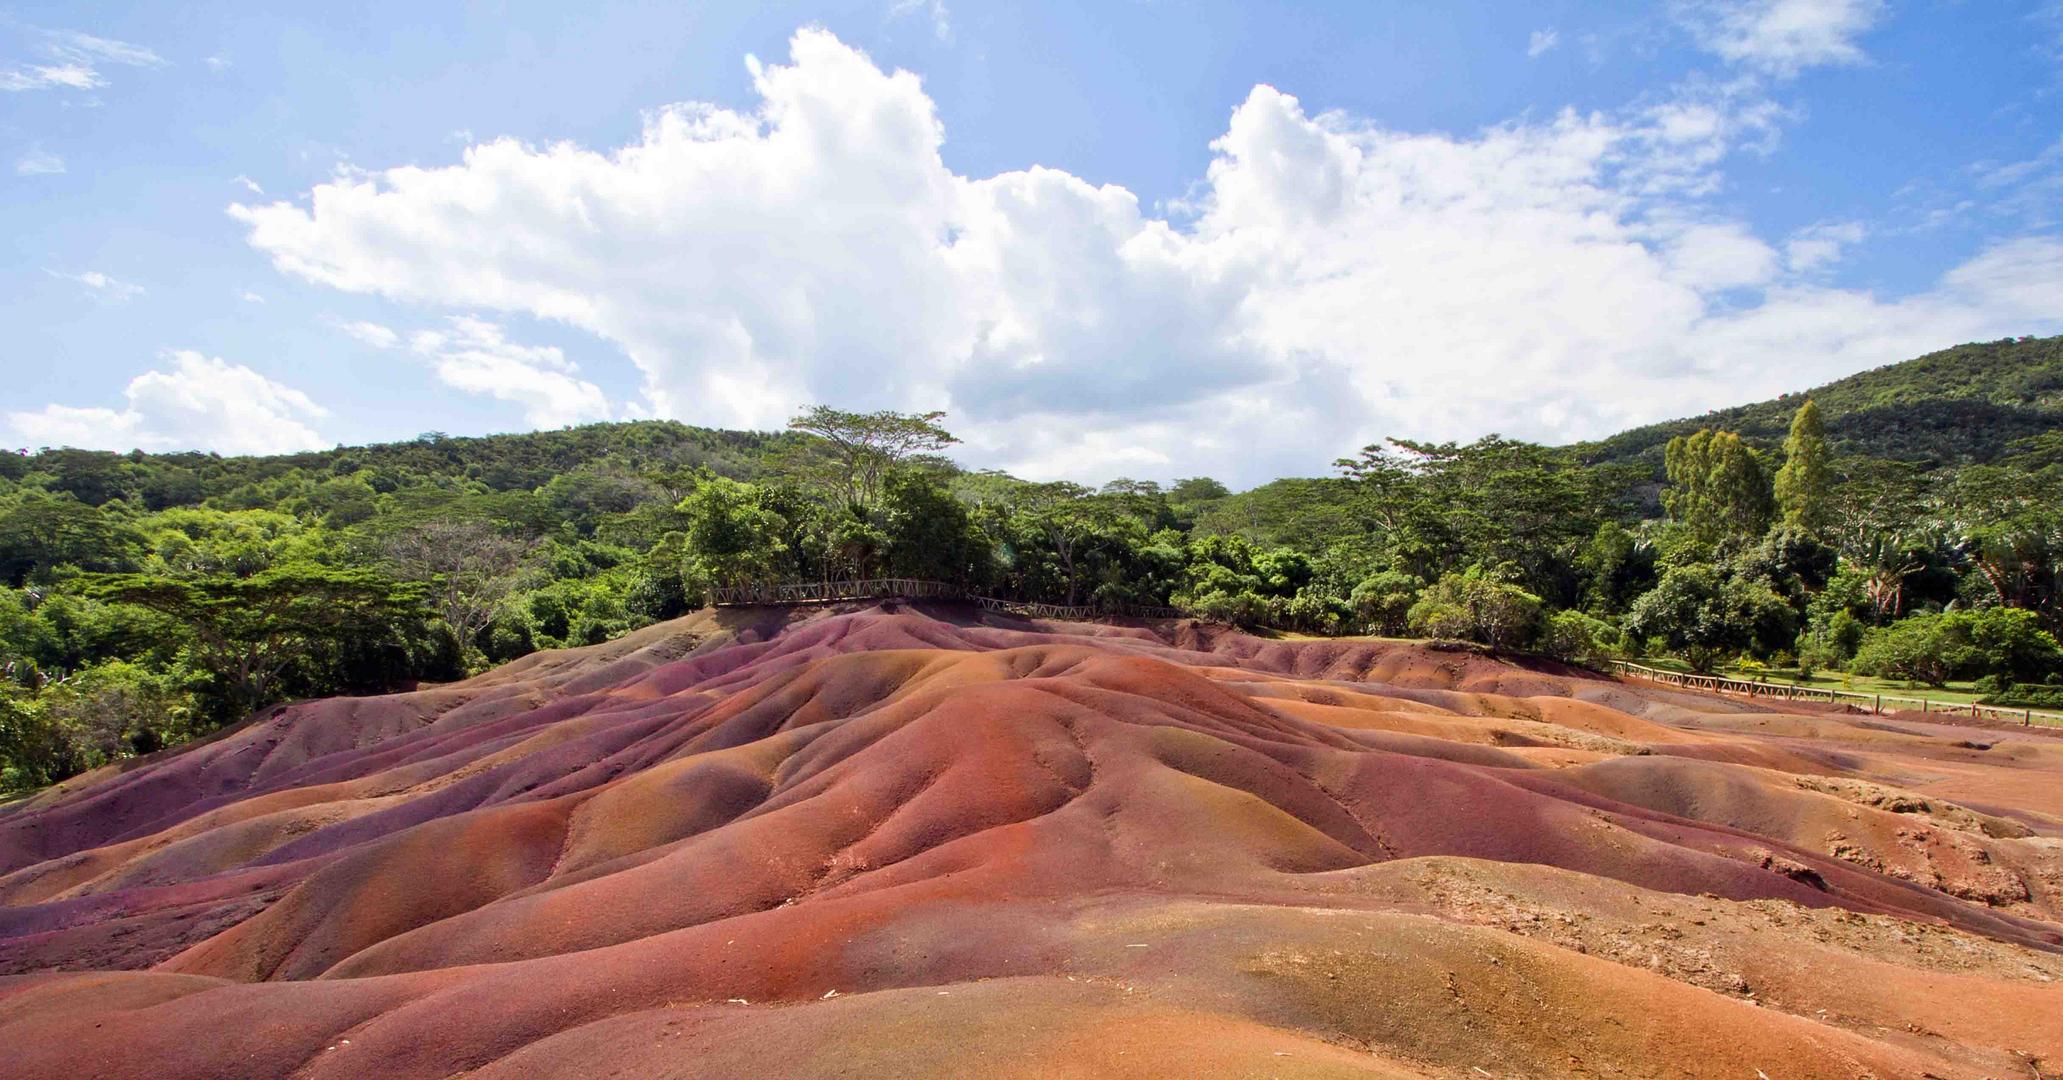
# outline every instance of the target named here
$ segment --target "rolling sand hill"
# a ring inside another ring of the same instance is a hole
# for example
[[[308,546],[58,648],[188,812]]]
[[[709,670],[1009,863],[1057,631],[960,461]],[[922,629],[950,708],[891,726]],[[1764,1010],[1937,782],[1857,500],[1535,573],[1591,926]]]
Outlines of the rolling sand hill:
[[[296,703],[182,752],[81,778],[0,813],[0,1072],[10,1077],[715,1076],[1399,1076],[2027,1077],[2063,1075],[2063,739],[1745,704],[1390,641],[1267,641],[1183,623],[1122,627],[1037,623],[939,606],[807,612],[708,611],[598,647],[534,656],[464,683],[395,696]]]

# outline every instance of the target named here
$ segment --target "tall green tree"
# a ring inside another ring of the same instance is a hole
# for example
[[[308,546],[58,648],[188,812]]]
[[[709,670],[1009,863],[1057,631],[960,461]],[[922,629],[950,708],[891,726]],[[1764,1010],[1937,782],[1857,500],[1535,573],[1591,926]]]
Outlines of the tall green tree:
[[[1665,448],[1665,466],[1670,486],[1662,497],[1670,519],[1684,527],[1699,548],[1708,553],[1727,541],[1755,540],[1768,530],[1775,509],[1769,481],[1757,455],[1736,433],[1706,429],[1691,435],[1672,438]]]
[[[1774,479],[1774,496],[1782,524],[1822,537],[1830,524],[1832,511],[1831,500],[1832,474],[1824,424],[1817,406],[1809,397],[1797,410],[1784,446],[1785,461]]]
[[[1026,485],[1017,494],[1017,506],[1022,519],[1043,539],[1059,562],[1066,582],[1064,603],[1071,606],[1078,604],[1087,550],[1097,537],[1112,526],[1118,517],[1117,509],[1081,485],[1065,481]]]
[[[944,412],[904,413],[889,411],[858,413],[817,405],[790,420],[789,428],[820,437],[826,444],[830,468],[817,471],[819,479],[838,492],[849,506],[872,507],[888,473],[897,466],[926,458],[959,441],[937,423]]]

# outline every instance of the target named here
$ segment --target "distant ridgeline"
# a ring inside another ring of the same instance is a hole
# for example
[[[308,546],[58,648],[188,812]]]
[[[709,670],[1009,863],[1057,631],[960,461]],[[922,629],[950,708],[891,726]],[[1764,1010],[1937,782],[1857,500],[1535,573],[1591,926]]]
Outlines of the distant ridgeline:
[[[1826,420],[1831,449],[1838,455],[1904,462],[1927,474],[2015,458],[2012,443],[2063,429],[2063,336],[1967,344],[1854,375],[1808,391],[1632,429],[1598,441],[1568,447],[1586,465],[1628,467],[1636,502],[1647,516],[1660,516],[1658,489],[1664,479],[1664,448],[1670,439],[1708,429],[1735,431],[1759,450],[1772,454],[1780,447],[1798,407],[1808,398],[1817,402]],[[1359,530],[1351,512],[1353,485],[1335,478],[1285,478],[1221,499],[1199,523],[1207,528],[1239,532],[1271,542],[1325,544]]]
[[[125,497],[153,510],[213,501],[217,504],[272,509],[266,483],[297,472],[370,475],[376,488],[383,472],[414,479],[443,476],[494,491],[534,491],[571,472],[609,461],[640,467],[706,468],[719,475],[749,479],[766,473],[772,460],[807,443],[800,433],[709,429],[668,421],[637,421],[468,438],[427,433],[413,440],[264,457],[223,457],[206,453],[126,454],[57,449],[27,457],[0,454],[0,479],[34,470],[54,474],[47,486],[94,505]],[[1707,428],[1735,431],[1760,450],[1773,450],[1781,443],[1798,405],[1809,396],[1821,407],[1834,453],[1908,462],[1930,470],[1999,461],[2014,442],[2063,428],[2063,336],[1966,344],[1848,377],[1801,393],[1645,426],[1568,448],[1587,464],[1639,464],[1659,482],[1663,475],[1663,449],[1669,439]],[[1281,479],[1219,501],[1203,520],[1225,531],[1271,534],[1294,518],[1297,532],[1317,539],[1356,528],[1344,511],[1326,513],[1352,496],[1350,485],[1334,477]]]
[[[375,491],[392,491],[429,477],[441,477],[498,492],[537,490],[570,473],[608,463],[648,469],[707,469],[720,475],[747,478],[761,473],[768,458],[805,440],[801,434],[706,429],[669,421],[632,421],[526,433],[460,438],[433,431],[405,441],[282,455],[229,457],[197,452],[152,454],[46,449],[31,456],[0,455],[0,478],[16,478],[33,470],[53,475],[44,487],[70,494],[91,506],[126,498],[152,511],[213,501],[225,507],[276,509],[279,493],[269,486],[296,473],[365,477]]]
[[[1575,448],[1589,463],[1638,462],[1662,478],[1663,449],[1669,439],[1707,428],[1737,432],[1762,449],[1780,444],[1800,403],[1809,396],[1826,416],[1829,440],[1835,453],[1905,461],[1933,468],[1992,463],[2008,452],[2011,443],[2063,427],[2063,337],[2013,339],[1963,345],[1861,373],[1797,394],[1637,428]]]

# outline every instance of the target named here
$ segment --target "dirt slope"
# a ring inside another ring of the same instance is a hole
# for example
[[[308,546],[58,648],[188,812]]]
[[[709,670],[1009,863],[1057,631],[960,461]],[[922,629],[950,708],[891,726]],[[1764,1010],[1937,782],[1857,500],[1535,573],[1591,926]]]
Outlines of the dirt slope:
[[[2063,1076],[2063,739],[1744,704],[1390,641],[1269,641],[1189,624],[1087,627],[896,605],[810,613],[706,612],[591,649],[538,655],[468,682],[404,695],[295,704],[195,748],[86,778],[0,814],[0,1073],[23,1077],[983,1075],[1959,1077]]]

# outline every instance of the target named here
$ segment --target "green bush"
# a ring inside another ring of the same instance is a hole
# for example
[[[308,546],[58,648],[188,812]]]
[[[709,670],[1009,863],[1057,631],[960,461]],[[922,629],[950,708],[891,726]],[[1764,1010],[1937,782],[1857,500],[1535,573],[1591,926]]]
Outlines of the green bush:
[[[1492,580],[1473,567],[1463,574],[1448,574],[1424,591],[1408,612],[1407,621],[1413,632],[1425,637],[1471,640],[1497,648],[1514,649],[1530,646],[1539,632],[1543,607],[1540,598],[1517,587]]]
[[[2043,678],[2063,664],[2063,654],[2054,637],[2040,627],[2037,615],[2024,609],[1996,608],[1980,610],[1917,614],[1868,632],[1851,666],[1857,673],[1899,678],[1939,687],[1954,678],[1995,676],[1999,682],[2028,681]]]
[[[1544,621],[1536,647],[1541,653],[1567,661],[1585,661],[1609,658],[1618,652],[1619,631],[1611,624],[1574,609],[1555,612]]]
[[[1994,683],[1991,688],[1985,689],[1980,680],[1981,704],[2008,707],[2063,710],[2063,686],[2033,683]]]
[[[1399,636],[1407,631],[1409,610],[1417,600],[1424,583],[1415,576],[1389,569],[1370,575],[1354,586],[1349,601],[1353,617],[1366,632],[1384,636]]]

